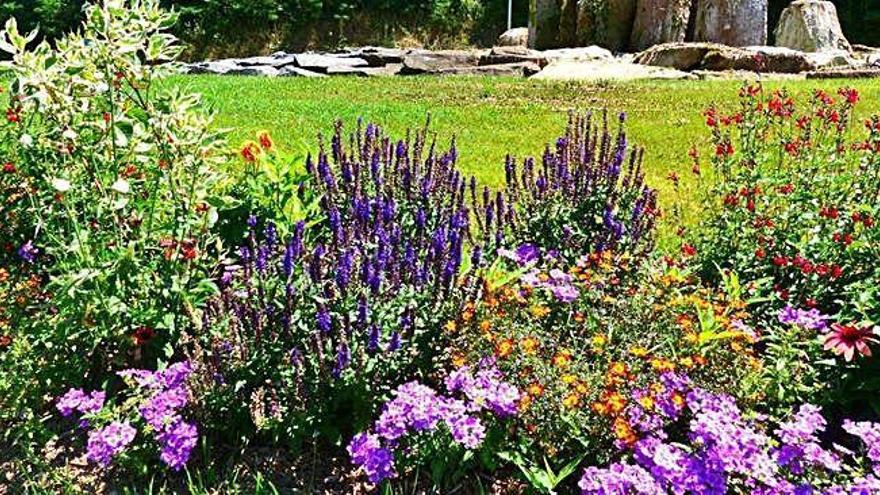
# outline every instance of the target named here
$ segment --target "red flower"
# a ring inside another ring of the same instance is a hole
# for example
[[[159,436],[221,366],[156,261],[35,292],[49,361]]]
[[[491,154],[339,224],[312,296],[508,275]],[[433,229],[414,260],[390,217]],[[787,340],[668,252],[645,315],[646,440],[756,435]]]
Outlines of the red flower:
[[[733,146],[730,142],[727,142],[716,145],[716,156],[724,157],[730,156],[734,154],[734,150]]]
[[[853,105],[857,103],[860,98],[859,94],[857,90],[852,88],[840,88],[837,93],[846,100],[848,104]]]
[[[11,162],[5,162],[3,166],[3,172],[10,174],[15,173],[17,169],[16,169],[15,165]]]
[[[155,331],[150,327],[144,326],[136,328],[133,334],[133,339],[136,346],[141,346],[147,343],[152,340],[155,335]]]
[[[832,325],[831,330],[824,338],[824,349],[831,351],[838,355],[842,355],[847,362],[852,361],[856,353],[860,355],[869,357],[872,355],[869,344],[876,344],[880,342],[876,337],[878,334],[878,329],[870,327],[870,325],[859,326],[855,324],[844,325],[837,323]]]
[[[681,250],[682,254],[686,256],[691,257],[696,255],[696,248],[691,245],[686,243],[682,245]]]
[[[779,192],[783,194],[789,194],[793,192],[794,190],[794,185],[790,183],[784,185],[779,187]]]
[[[755,254],[756,258],[760,259],[764,259],[766,256],[766,252],[762,247],[761,249],[760,247],[756,249]]]
[[[817,307],[818,303],[814,298],[809,298],[805,300],[804,304],[807,308],[812,309]]]
[[[789,262],[788,258],[784,256],[778,255],[773,258],[773,263],[778,267],[785,267]]]
[[[820,216],[825,218],[834,219],[839,218],[839,211],[834,207],[828,206],[824,206],[820,211]]]
[[[840,278],[843,274],[843,269],[838,265],[834,265],[831,267],[830,278],[835,279]]]

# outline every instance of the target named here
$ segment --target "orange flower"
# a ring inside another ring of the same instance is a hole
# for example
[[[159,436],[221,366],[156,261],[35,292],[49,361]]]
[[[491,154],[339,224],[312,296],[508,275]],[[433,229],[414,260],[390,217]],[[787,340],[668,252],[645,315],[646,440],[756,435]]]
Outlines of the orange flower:
[[[449,320],[444,326],[444,330],[449,333],[454,333],[457,329],[457,325],[455,321],[453,320]]]
[[[539,397],[543,395],[545,389],[541,384],[536,382],[528,386],[527,391],[528,395],[535,397]]]
[[[585,382],[581,381],[575,386],[575,390],[579,393],[583,395],[586,395],[589,390],[588,386]]]
[[[536,353],[539,346],[539,342],[536,338],[532,337],[527,337],[520,342],[520,346],[525,354],[529,355],[533,355]]]
[[[462,320],[465,322],[470,322],[474,315],[474,307],[473,303],[468,302],[466,305],[462,314]]]
[[[655,403],[653,398],[650,396],[646,395],[638,399],[638,403],[645,409],[648,410],[652,409]]]
[[[626,399],[620,394],[616,392],[612,392],[605,397],[605,401],[611,414],[617,414],[623,411],[626,406]]]
[[[487,333],[491,330],[492,326],[492,322],[489,320],[482,320],[479,325],[480,329],[483,333]]]
[[[608,373],[613,376],[625,376],[628,374],[628,370],[626,364],[621,362],[613,362],[609,367]]]
[[[272,150],[274,144],[272,139],[268,131],[260,131],[258,134],[258,138],[260,146],[265,150],[268,151]]]
[[[570,408],[574,408],[578,406],[580,402],[580,398],[578,394],[572,393],[564,397],[562,403],[564,407]]]
[[[572,360],[572,356],[570,351],[564,350],[558,352],[552,359],[552,364],[558,368],[562,368],[566,367],[570,364]]]
[[[514,349],[515,345],[513,340],[508,338],[500,341],[496,346],[495,352],[496,356],[500,358],[504,358],[510,355]]]
[[[252,141],[247,141],[243,146],[240,151],[241,156],[246,162],[251,163],[255,162],[260,152],[260,148],[256,143]]]
[[[530,310],[531,314],[537,318],[542,318],[549,314],[550,309],[545,306],[539,305],[531,306]]]
[[[531,405],[533,400],[531,396],[527,395],[524,395],[520,400],[518,406],[518,410],[521,412],[525,412]]]
[[[608,405],[602,402],[594,402],[591,407],[596,413],[600,415],[605,416],[609,414],[609,409]]]
[[[679,393],[675,393],[671,398],[671,399],[673,403],[676,407],[680,408],[684,407],[685,403],[685,398]]]
[[[637,437],[631,425],[627,421],[620,417],[619,417],[614,420],[612,427],[615,437],[628,445],[632,445],[637,441]]]
[[[675,364],[667,359],[661,358],[655,358],[651,360],[651,365],[653,369],[659,372],[669,372],[675,370]]]

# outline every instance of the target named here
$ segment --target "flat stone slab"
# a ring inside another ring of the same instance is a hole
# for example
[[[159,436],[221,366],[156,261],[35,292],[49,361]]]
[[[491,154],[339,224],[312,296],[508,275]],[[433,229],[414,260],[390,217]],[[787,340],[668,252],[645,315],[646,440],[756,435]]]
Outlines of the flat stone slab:
[[[220,60],[216,61],[212,61],[202,62],[184,65],[182,68],[182,72],[188,74],[225,74],[233,70],[240,68],[238,64],[229,60]]]
[[[479,65],[494,65],[527,62],[532,62],[542,67],[548,65],[548,59],[542,52],[529,49],[523,46],[497,46],[492,48],[489,53],[480,57]]]
[[[528,77],[540,72],[541,68],[537,63],[531,62],[518,62],[520,63],[502,64],[473,66],[467,67],[458,67],[442,70],[437,74],[444,75],[465,75],[488,76],[499,76]]]
[[[273,77],[279,75],[279,69],[269,66],[248,66],[244,67],[239,67],[232,69],[225,73],[227,75],[254,76]]]
[[[561,62],[553,62],[531,78],[541,80],[610,81],[651,80],[696,79],[692,74],[674,69],[611,61],[578,62],[563,61]]]
[[[880,78],[880,68],[868,68],[864,69],[854,69],[832,70],[811,71],[806,73],[805,75],[807,79],[826,79],[849,78],[861,79]]]
[[[301,68],[319,72],[326,72],[331,67],[364,67],[369,66],[368,62],[362,58],[340,55],[328,55],[307,53],[305,54],[299,54],[295,55],[296,65]]]
[[[295,77],[318,78],[322,78],[329,77],[325,74],[321,73],[312,71],[298,67],[292,66],[285,66],[279,70],[278,77]]]
[[[598,46],[592,45],[592,46],[573,48],[567,48],[547,50],[540,52],[549,62],[568,61],[582,61],[605,60],[613,60],[614,56],[610,50]]]
[[[777,73],[760,73],[748,71],[740,71],[736,70],[726,71],[694,70],[691,73],[701,80],[725,80],[748,81],[773,81],[802,80],[806,79],[805,74]]]
[[[237,59],[230,59],[239,65],[246,66],[269,66],[279,68],[283,67],[287,65],[293,65],[296,61],[296,56],[293,54],[288,54],[281,52],[276,52],[278,53],[267,56],[260,56]]]
[[[407,53],[404,59],[401,74],[411,75],[416,74],[430,74],[439,73],[445,70],[478,65],[482,56],[489,54],[489,51],[457,50],[442,50],[438,51],[414,50]]]
[[[326,75],[331,76],[339,75],[344,76],[370,77],[379,76],[393,76],[399,74],[403,67],[403,64],[389,64],[382,67],[362,67],[340,66],[332,66],[327,69]]]
[[[347,57],[359,58],[365,60],[370,67],[383,67],[390,64],[402,64],[408,50],[380,47],[363,47],[355,49],[348,54]]]

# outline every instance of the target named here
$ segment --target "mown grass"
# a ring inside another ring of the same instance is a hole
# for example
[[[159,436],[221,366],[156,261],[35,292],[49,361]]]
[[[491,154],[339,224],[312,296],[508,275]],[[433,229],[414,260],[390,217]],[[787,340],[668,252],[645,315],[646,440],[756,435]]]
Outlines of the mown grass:
[[[508,78],[452,77],[289,79],[211,76],[176,76],[169,82],[203,94],[217,112],[218,124],[231,130],[230,142],[236,146],[260,130],[269,130],[282,150],[302,155],[317,148],[317,133],[331,134],[334,122],[339,118],[352,127],[358,116],[381,125],[399,136],[408,129],[424,125],[426,114],[431,114],[432,126],[442,144],[455,135],[460,153],[460,166],[485,183],[498,186],[503,180],[503,160],[508,153],[518,157],[537,155],[562,132],[569,110],[604,109],[627,112],[629,140],[646,148],[647,180],[660,190],[662,204],[669,205],[674,198],[667,177],[674,170],[683,178],[682,189],[689,216],[694,217],[693,188],[687,151],[694,144],[705,149],[709,136],[701,112],[712,102],[734,110],[740,81],[662,81],[615,83],[591,83],[534,81]],[[840,85],[858,88],[863,98],[856,115],[859,120],[874,111],[880,111],[880,80],[835,80],[831,81],[785,81],[764,83],[767,88],[785,87],[804,101],[815,87],[835,92]]]

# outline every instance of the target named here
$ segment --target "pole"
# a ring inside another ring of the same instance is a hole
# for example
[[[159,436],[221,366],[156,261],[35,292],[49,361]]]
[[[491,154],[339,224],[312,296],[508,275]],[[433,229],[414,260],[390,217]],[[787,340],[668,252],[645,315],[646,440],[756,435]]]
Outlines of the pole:
[[[512,29],[512,20],[513,12],[512,14],[513,6],[513,0],[508,0],[508,17],[507,24],[508,30]]]

